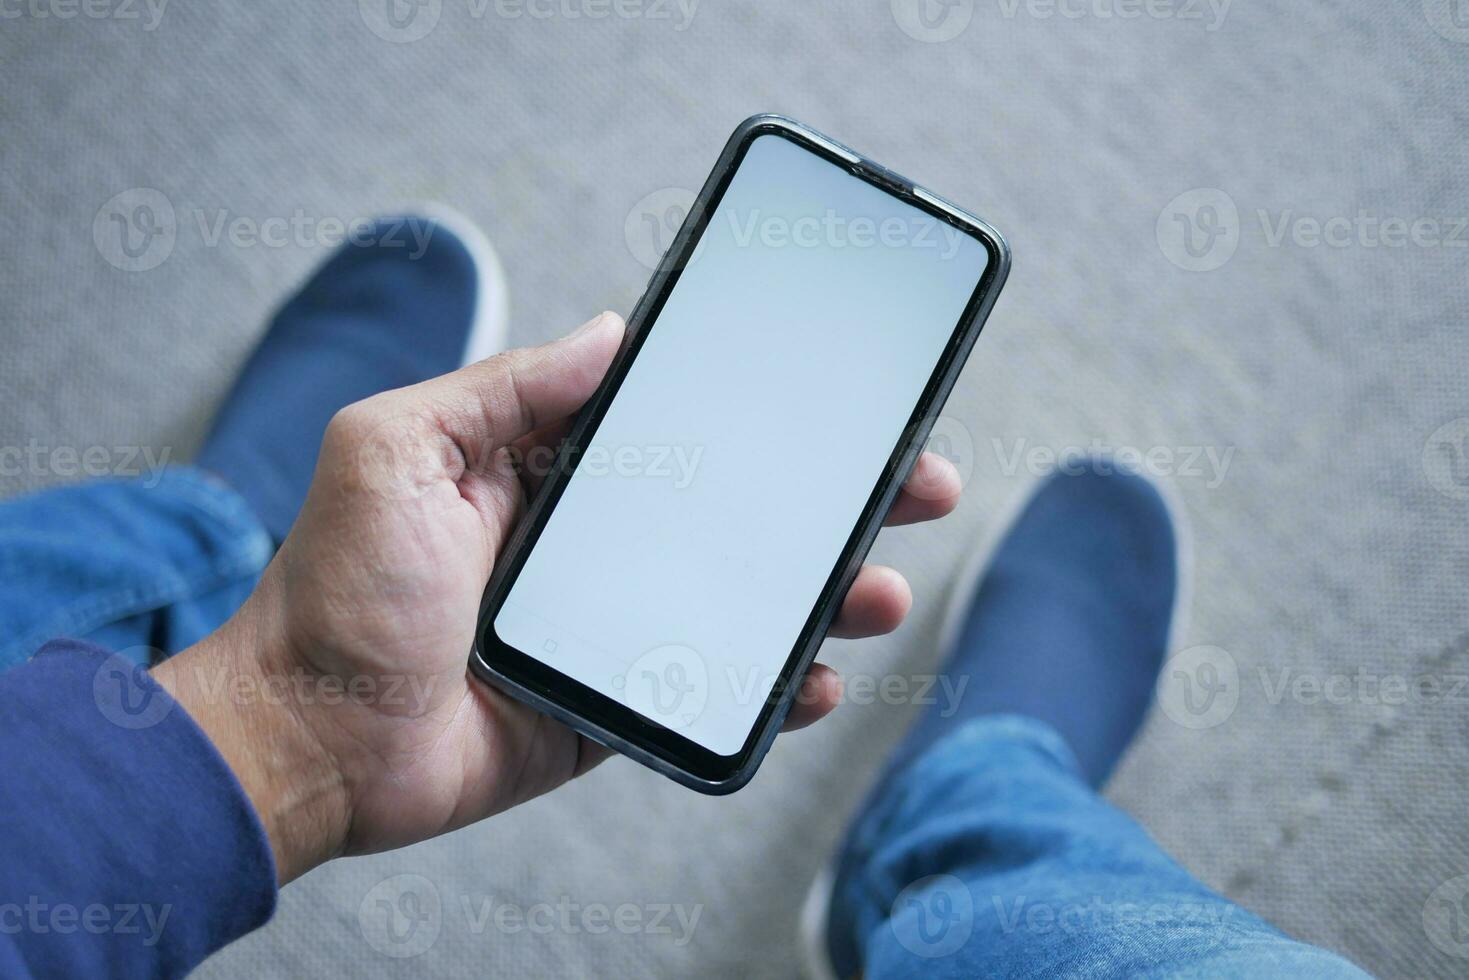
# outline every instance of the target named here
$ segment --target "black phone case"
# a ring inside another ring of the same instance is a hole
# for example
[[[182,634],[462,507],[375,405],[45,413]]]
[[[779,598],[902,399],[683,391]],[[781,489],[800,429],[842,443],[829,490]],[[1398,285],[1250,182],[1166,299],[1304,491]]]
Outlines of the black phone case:
[[[627,335],[603,383],[581,411],[563,445],[562,454],[502,552],[484,595],[469,668],[481,680],[553,717],[583,735],[693,789],[713,796],[735,792],[753,777],[789,711],[801,677],[807,672],[847,591],[870,550],[884,518],[913,467],[1002,288],[1010,268],[1010,250],[1003,237],[989,225],[831,139],[789,118],[764,113],[745,120],[733,133],[627,323]],[[650,311],[659,306],[694,252],[696,230],[703,231],[703,216],[722,192],[747,143],[768,132],[782,135],[941,220],[969,232],[985,244],[991,259],[946,353],[939,372],[928,388],[838,561],[771,695],[779,700],[767,709],[732,772],[720,778],[704,778],[653,746],[643,744],[631,733],[616,732],[555,699],[551,692],[536,691],[497,670],[480,654],[492,608],[497,610],[532,529],[541,527],[575,468],[562,463],[582,447],[592,423],[602,417],[633,353],[635,339],[648,329]]]

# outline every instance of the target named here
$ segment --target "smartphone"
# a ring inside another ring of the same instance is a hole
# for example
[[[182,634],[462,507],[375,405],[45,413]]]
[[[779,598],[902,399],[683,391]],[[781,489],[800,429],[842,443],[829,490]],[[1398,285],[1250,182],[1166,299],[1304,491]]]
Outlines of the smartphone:
[[[598,741],[698,791],[730,793],[751,779],[779,728],[837,610],[935,421],[1009,272],[1009,247],[992,227],[849,149],[788,118],[761,114],[739,125],[692,205],[628,322],[628,334],[603,383],[578,416],[487,586],[470,667],[478,677]]]

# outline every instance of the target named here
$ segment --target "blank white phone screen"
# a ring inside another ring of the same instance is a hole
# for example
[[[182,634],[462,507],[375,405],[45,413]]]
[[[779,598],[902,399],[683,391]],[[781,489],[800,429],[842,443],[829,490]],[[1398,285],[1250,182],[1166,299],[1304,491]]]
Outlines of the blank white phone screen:
[[[695,257],[678,280],[493,623],[503,642],[721,756],[742,748],[986,268],[988,253],[977,239],[882,191],[779,135],[755,138],[704,231]]]

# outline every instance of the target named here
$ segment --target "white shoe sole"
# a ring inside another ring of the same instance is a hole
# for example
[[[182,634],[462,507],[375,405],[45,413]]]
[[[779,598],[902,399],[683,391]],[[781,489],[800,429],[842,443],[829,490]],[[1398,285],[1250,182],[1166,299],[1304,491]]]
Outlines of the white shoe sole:
[[[1001,518],[992,523],[981,538],[981,544],[965,561],[953,583],[939,631],[940,662],[946,662],[955,646],[974,592],[991,563],[995,551],[1047,477],[1042,477],[1017,494],[1000,510]],[[828,956],[826,931],[835,879],[835,865],[831,862],[821,869],[811,886],[803,903],[799,921],[799,944],[803,971],[810,980],[838,980]],[[1163,502],[1174,530],[1177,585],[1165,656],[1172,656],[1185,633],[1193,587],[1192,552],[1192,533],[1186,510],[1173,484],[1149,479]]]
[[[473,318],[459,366],[470,364],[507,350],[509,342],[509,302],[508,285],[501,260],[486,234],[474,221],[455,209],[437,202],[427,202],[405,209],[405,213],[421,216],[431,220],[458,238],[468,251],[476,271],[476,300]]]
[[[839,980],[829,959],[826,943],[826,930],[835,876],[834,864],[828,864],[821,869],[811,886],[803,903],[799,921],[799,942],[801,963],[804,975],[812,980]]]

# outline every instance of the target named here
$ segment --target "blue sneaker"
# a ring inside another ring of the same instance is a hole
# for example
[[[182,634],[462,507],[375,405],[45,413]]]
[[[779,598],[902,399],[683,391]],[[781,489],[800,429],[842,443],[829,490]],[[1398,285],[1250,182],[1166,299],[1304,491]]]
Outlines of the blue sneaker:
[[[350,238],[281,309],[225,399],[196,463],[222,478],[250,503],[276,542],[283,540],[305,499],[326,425],[340,408],[383,391],[421,382],[502,350],[508,333],[508,295],[501,263],[486,237],[467,219],[436,205],[412,216],[379,219]]]
[[[1147,712],[1161,664],[1171,646],[1179,597],[1180,548],[1170,508],[1154,484],[1103,459],[1073,459],[1039,486],[994,551],[980,550],[959,578],[940,639],[948,653],[943,669],[955,684],[966,681],[962,702],[947,716],[936,706],[921,715],[894,753],[854,825],[899,772],[942,737],[980,715],[1020,714],[1044,721],[1066,738],[1091,786],[1100,788],[1137,732]],[[801,920],[808,972],[820,977],[849,977],[860,973],[860,950],[849,921],[830,902],[836,888],[856,869],[845,844],[835,864],[814,884]]]

